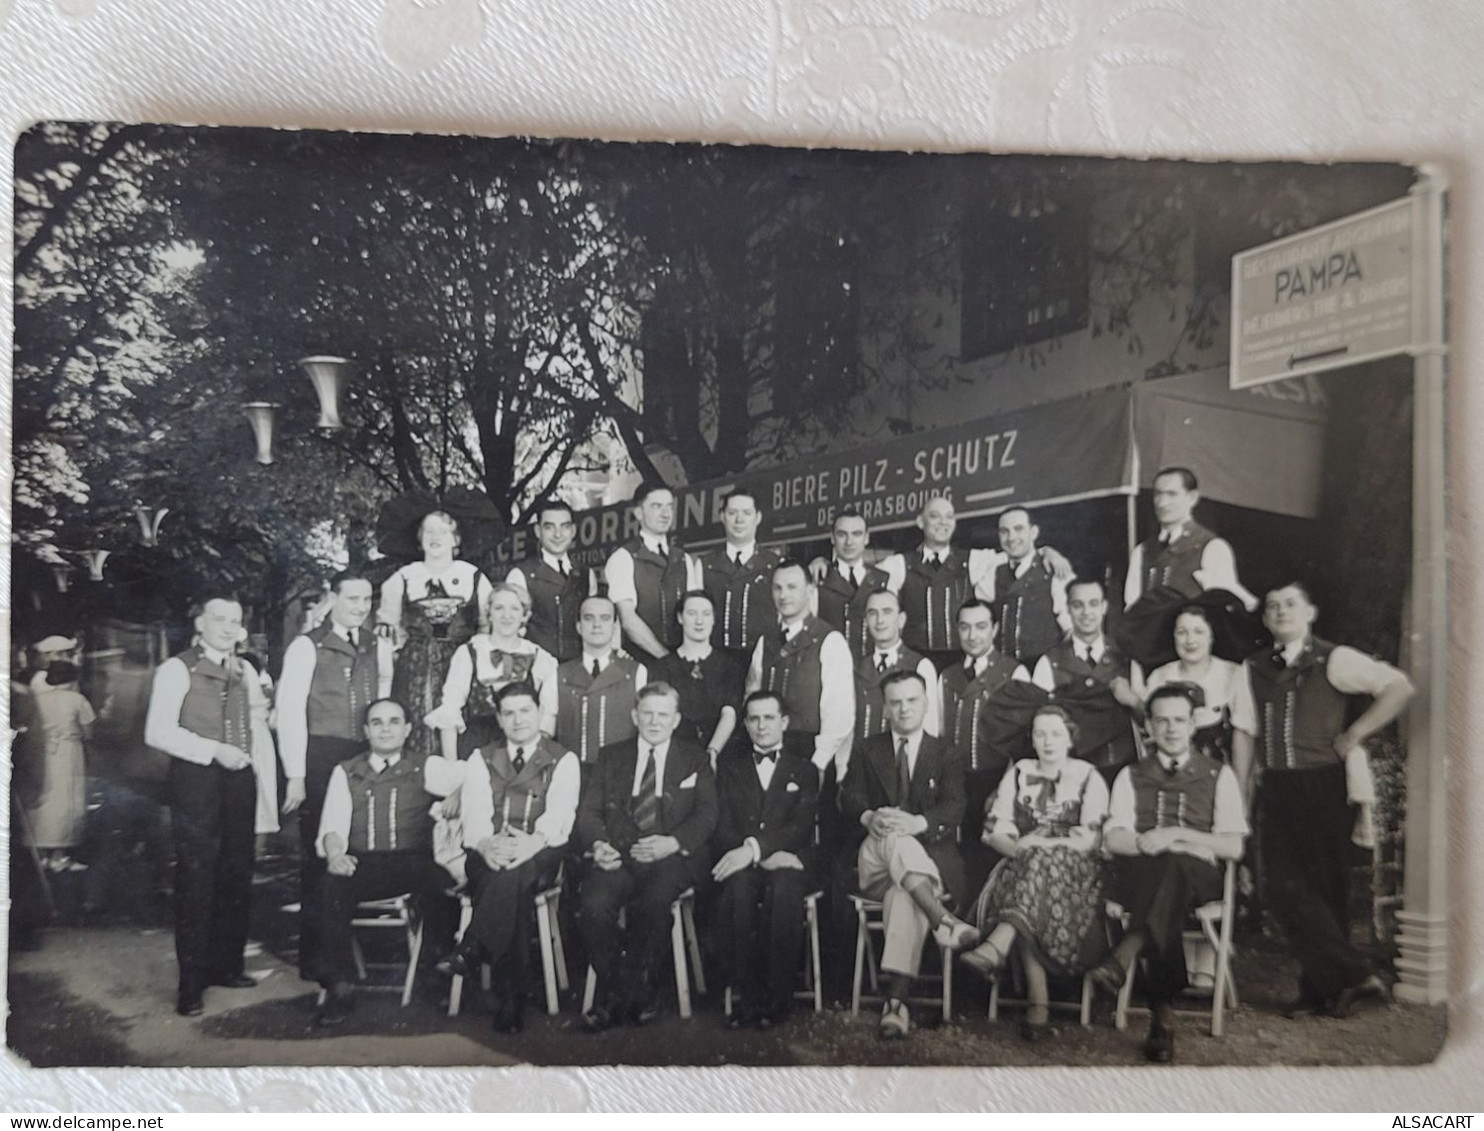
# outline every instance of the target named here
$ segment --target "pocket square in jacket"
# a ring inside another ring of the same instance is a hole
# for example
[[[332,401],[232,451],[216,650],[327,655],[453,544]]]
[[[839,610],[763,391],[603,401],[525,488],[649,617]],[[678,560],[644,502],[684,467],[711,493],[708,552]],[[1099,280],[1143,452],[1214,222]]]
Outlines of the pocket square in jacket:
[[[797,782],[790,781],[786,783],[786,792],[797,792],[801,789]]]
[[[677,789],[693,789],[696,785],[697,777],[697,773],[692,773],[678,784]]]

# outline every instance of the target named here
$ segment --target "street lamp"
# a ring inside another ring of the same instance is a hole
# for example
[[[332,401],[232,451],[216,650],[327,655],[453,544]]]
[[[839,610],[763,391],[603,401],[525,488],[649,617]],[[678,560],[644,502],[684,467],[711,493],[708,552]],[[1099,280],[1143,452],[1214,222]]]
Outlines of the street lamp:
[[[264,466],[274,463],[272,451],[274,416],[277,405],[267,402],[252,402],[241,406],[252,428],[257,447],[256,461]]]
[[[319,398],[321,414],[316,427],[329,430],[341,430],[344,426],[339,417],[339,394],[353,364],[349,359],[333,356],[316,355],[300,359],[299,363],[311,381]]]

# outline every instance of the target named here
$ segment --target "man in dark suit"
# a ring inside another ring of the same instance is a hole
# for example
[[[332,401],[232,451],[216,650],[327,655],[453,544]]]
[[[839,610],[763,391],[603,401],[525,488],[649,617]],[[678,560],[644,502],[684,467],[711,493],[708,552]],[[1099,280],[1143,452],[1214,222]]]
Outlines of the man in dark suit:
[[[880,1032],[887,1039],[904,1038],[911,1028],[905,999],[920,968],[922,947],[930,930],[939,945],[960,949],[977,944],[980,932],[948,912],[943,900],[950,895],[962,896],[963,868],[955,838],[964,811],[964,758],[954,747],[924,731],[928,689],[920,674],[910,670],[886,676],[882,690],[890,730],[859,743],[841,792],[842,820],[848,830],[859,829],[857,864],[860,892],[883,903],[884,941],[881,968],[887,981]]]
[[[705,874],[707,844],[715,828],[717,813],[715,787],[707,754],[696,742],[674,734],[680,721],[678,695],[668,683],[651,683],[641,690],[633,713],[639,736],[604,748],[584,791],[577,820],[578,843],[592,855],[592,866],[583,880],[579,898],[582,933],[598,982],[599,1000],[583,1017],[589,1031],[602,1031],[623,1017],[641,1025],[657,1016],[654,970],[667,942],[671,902]],[[627,907],[627,939],[619,926],[619,914]]]
[[[744,721],[752,748],[732,746],[718,758],[716,783],[718,816],[715,844],[721,855],[711,875],[722,886],[716,921],[719,951],[724,956],[728,981],[734,992],[731,1029],[755,1024],[764,1029],[783,1022],[791,1012],[795,977],[803,940],[803,902],[810,889],[815,807],[819,778],[810,761],[811,746],[799,736],[785,742],[788,719],[777,693],[757,690],[744,701]]]

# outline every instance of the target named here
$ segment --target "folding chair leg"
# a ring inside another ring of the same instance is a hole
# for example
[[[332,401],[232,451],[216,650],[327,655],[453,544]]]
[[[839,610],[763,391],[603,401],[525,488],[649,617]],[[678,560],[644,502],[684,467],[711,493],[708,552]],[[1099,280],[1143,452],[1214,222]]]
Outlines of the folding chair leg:
[[[992,1022],[998,1020],[998,1013],[1000,990],[1000,971],[991,981],[991,985],[987,1013],[987,1020]]]
[[[866,955],[867,966],[872,994],[879,994],[880,990],[879,974],[875,950],[867,939]]]
[[[596,973],[593,967],[589,965],[586,976],[582,1007],[584,1013],[591,1011],[594,1005],[597,981]]]
[[[822,968],[817,904],[812,902],[807,908],[813,994],[814,998],[814,1011],[819,1014],[823,1009]]]
[[[411,1001],[414,983],[423,943],[424,927],[422,920],[416,919],[407,928],[409,960],[401,1001],[401,1006],[406,1007]]]
[[[683,929],[687,944],[694,977],[696,993],[704,995],[707,991],[697,932],[694,920],[694,908],[692,900],[684,900],[680,905]]]
[[[945,1023],[952,1021],[952,988],[954,953],[951,948],[945,947],[941,949],[942,975],[942,1019]]]
[[[864,912],[858,912],[858,922],[851,1009],[852,1017],[858,1017],[859,1013],[865,958],[868,947],[866,935],[868,930]]]
[[[352,937],[352,954],[357,975],[358,980],[363,982],[367,980],[367,970],[362,949],[358,940]]]
[[[552,926],[550,919],[550,906],[539,906],[536,912],[539,942],[548,1015],[558,1015],[559,1007]]]
[[[565,953],[560,918],[560,895],[558,894],[549,903],[550,915],[557,982],[560,990],[565,993],[569,988],[569,973]]]
[[[460,919],[456,935],[456,944],[462,942],[472,920],[472,900],[466,895],[460,898]],[[461,976],[455,975],[451,981],[448,1012],[449,1017],[457,1016],[461,1007],[463,980]]]
[[[1082,1028],[1091,1028],[1093,993],[1093,986],[1090,978],[1085,975],[1082,982],[1080,1021]]]
[[[1135,971],[1139,965],[1136,957],[1126,971],[1125,982],[1118,995],[1115,1010],[1115,1029],[1122,1031],[1126,1029],[1128,1024],[1128,1012],[1131,1000]]]
[[[692,1017],[689,980],[686,966],[686,941],[683,923],[683,912],[682,905],[677,905],[672,908],[671,946],[675,973],[677,995],[680,1015],[684,1020]]]

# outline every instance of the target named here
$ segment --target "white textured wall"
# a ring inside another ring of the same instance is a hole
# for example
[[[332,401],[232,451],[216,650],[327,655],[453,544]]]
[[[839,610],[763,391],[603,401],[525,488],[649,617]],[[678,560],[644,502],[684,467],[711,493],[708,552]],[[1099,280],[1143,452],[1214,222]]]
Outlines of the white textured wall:
[[[0,1063],[0,1111],[586,1108],[615,1111],[650,1104],[740,1109],[749,1106],[878,1109],[1041,1106],[1466,1110],[1478,1106],[1481,953],[1480,892],[1484,775],[1463,757],[1484,712],[1484,690],[1469,642],[1484,636],[1470,571],[1477,548],[1473,512],[1480,483],[1484,400],[1471,382],[1481,347],[1478,171],[1484,164],[1483,6],[1474,0],[1305,0],[874,0],[226,0],[0,0],[1,229],[8,247],[11,145],[26,122],[49,117],[902,147],[1207,157],[1373,158],[1440,161],[1452,177],[1454,676],[1452,697],[1454,922],[1452,1035],[1439,1063],[1427,1070],[1234,1071],[980,1070],[486,1071],[33,1071]],[[0,350],[9,358],[9,278],[0,292]]]

